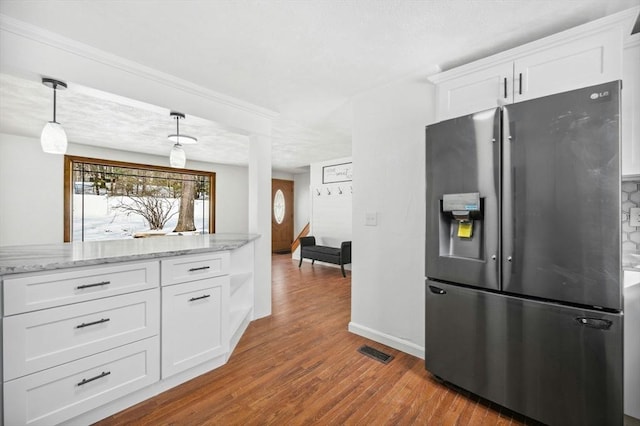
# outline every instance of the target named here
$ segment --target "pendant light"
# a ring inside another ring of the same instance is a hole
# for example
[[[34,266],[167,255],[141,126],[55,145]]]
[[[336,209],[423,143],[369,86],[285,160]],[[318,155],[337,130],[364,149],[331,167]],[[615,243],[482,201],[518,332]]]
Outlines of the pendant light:
[[[42,149],[45,153],[60,154],[64,154],[67,149],[67,137],[63,127],[56,120],[56,96],[57,90],[63,90],[67,88],[67,84],[61,81],[49,78],[42,78],[42,84],[53,89],[53,121],[48,122],[43,129],[41,135],[41,145]]]
[[[197,143],[197,138],[179,133],[179,120],[185,118],[185,114],[171,111],[170,114],[176,121],[176,133],[168,136],[168,139],[175,143],[170,154],[170,163],[171,167],[182,168],[186,165],[186,154],[181,144],[193,144]]]

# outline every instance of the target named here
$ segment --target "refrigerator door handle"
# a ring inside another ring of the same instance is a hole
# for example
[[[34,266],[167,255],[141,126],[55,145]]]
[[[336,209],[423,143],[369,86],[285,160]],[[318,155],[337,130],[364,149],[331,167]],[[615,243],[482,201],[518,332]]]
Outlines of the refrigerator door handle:
[[[429,285],[429,288],[432,293],[440,295],[446,294],[446,292],[444,289],[431,285]]]
[[[610,330],[612,323],[612,321],[598,318],[582,317],[575,318],[578,323],[584,326],[597,329],[604,330]]]
[[[511,145],[513,142],[513,124],[509,120],[509,107],[503,107],[502,128],[503,133],[502,148],[502,180],[501,184],[502,196],[502,239],[501,243],[502,247],[501,263],[502,285],[501,289],[503,290],[509,285],[513,267],[513,262],[514,232],[515,220],[513,212],[513,204],[515,178],[511,155]]]
[[[522,80],[523,76],[522,73],[519,73],[519,94],[522,95],[523,82]]]

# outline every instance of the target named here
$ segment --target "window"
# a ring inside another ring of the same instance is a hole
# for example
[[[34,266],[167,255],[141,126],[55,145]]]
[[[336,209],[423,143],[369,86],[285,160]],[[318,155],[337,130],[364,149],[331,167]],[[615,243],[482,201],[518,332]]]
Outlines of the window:
[[[285,200],[284,195],[281,189],[278,189],[274,197],[273,204],[274,216],[277,224],[282,224],[285,216]]]
[[[171,233],[215,233],[215,173],[87,158],[70,156],[65,156],[65,184],[64,241],[82,241],[130,238]]]

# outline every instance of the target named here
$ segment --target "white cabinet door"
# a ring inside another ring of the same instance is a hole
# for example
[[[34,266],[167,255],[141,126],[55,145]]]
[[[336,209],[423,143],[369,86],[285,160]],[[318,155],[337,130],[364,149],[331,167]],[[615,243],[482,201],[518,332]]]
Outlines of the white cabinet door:
[[[514,67],[514,102],[526,100],[620,79],[622,75],[621,31],[616,28],[611,28],[580,38],[562,42],[549,46],[516,59]]]
[[[455,78],[444,81],[437,86],[437,101],[438,121],[449,119],[496,107],[513,101],[513,61],[508,61],[468,73]]]
[[[154,383],[159,380],[159,347],[158,336],[140,341],[32,374],[4,383],[5,414],[4,425],[37,425],[48,426],[58,424]]]
[[[228,317],[229,295],[229,276],[223,276],[163,287],[162,291],[162,377],[165,378],[223,354],[228,351]]]
[[[623,56],[624,66],[623,73],[622,106],[621,118],[622,124],[622,175],[640,175],[640,33],[632,36],[631,40],[625,45]]]

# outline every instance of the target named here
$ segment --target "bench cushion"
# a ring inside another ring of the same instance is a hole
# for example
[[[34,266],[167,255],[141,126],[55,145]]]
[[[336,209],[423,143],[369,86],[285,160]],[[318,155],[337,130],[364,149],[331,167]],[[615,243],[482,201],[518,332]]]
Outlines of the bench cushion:
[[[323,246],[311,246],[309,247],[303,247],[303,251],[306,253],[317,253],[322,254],[339,256],[342,249],[338,248]]]

